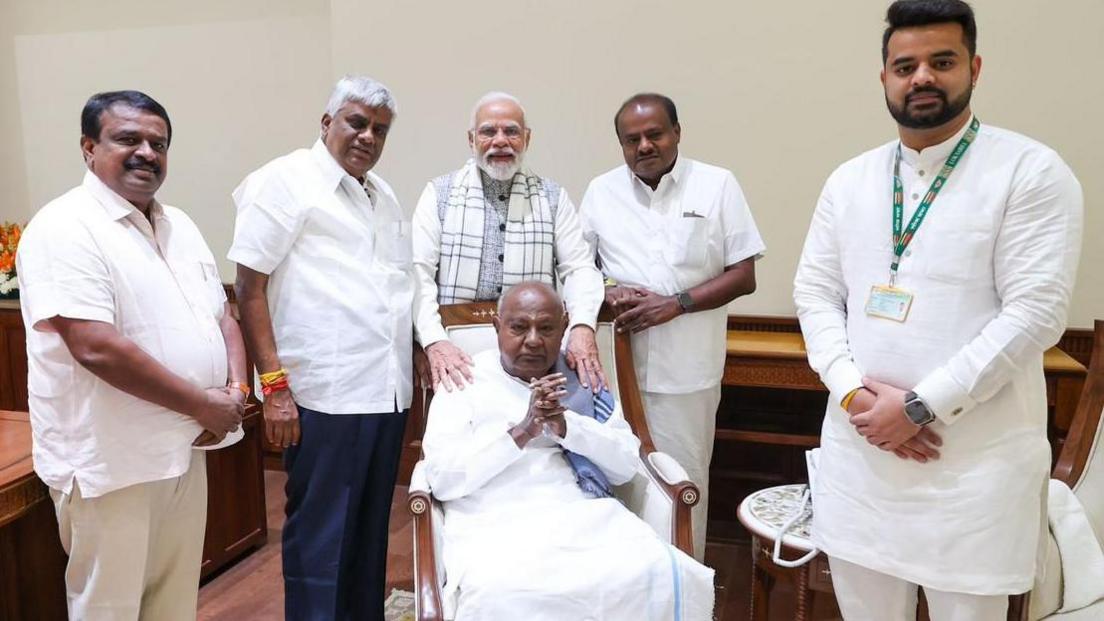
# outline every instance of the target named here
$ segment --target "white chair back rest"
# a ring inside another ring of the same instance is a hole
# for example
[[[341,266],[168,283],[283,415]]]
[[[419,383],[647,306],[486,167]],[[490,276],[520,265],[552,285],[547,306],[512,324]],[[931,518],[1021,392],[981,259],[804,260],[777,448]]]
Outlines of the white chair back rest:
[[[1097,540],[1104,547],[1104,442],[1102,438],[1104,426],[1104,413],[1102,413],[1095,435],[1090,453],[1084,471],[1074,487],[1074,492],[1084,507],[1095,532]]]

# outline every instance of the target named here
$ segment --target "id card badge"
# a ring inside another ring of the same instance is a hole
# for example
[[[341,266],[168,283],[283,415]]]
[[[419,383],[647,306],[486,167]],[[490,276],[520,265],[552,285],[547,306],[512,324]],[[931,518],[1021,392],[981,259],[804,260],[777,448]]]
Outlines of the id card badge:
[[[913,295],[907,291],[893,286],[881,285],[873,285],[864,310],[868,316],[883,318],[899,322],[905,322],[913,301]]]

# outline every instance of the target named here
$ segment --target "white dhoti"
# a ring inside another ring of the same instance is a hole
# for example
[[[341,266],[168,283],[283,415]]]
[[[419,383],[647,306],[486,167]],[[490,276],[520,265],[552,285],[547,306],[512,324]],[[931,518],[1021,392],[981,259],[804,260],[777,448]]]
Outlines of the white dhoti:
[[[652,529],[613,499],[585,499],[539,503],[529,500],[472,517],[467,515],[446,517],[445,534],[448,542],[446,559],[447,586],[446,613],[455,613],[455,620],[523,619],[530,621],[580,621],[590,619],[609,621],[709,621],[713,610],[713,571],[658,538]]]
[[[684,467],[693,483],[699,487],[701,498],[692,511],[694,555],[698,561],[704,561],[708,516],[709,488],[709,470],[713,449],[716,424],[716,414],[721,394],[720,384],[703,390],[684,394],[642,393],[647,422],[654,443],[658,450],[668,454]]]
[[[834,590],[841,613],[847,621],[916,621],[918,585],[904,580],[835,558],[829,557]],[[1008,595],[980,595],[942,591],[925,586],[924,592],[931,621],[1005,621],[1008,607]]]

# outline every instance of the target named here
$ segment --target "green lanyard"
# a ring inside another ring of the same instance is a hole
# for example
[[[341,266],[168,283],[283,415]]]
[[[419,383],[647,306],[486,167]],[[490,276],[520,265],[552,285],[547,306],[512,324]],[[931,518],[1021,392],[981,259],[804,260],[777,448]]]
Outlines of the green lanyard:
[[[918,206],[907,227],[902,233],[903,215],[903,186],[900,176],[901,147],[899,143],[897,148],[893,172],[893,258],[890,268],[890,287],[895,284],[899,264],[904,253],[919,228],[929,209],[961,158],[976,137],[980,122],[975,116],[967,131],[959,141],[931,185],[928,191]]]

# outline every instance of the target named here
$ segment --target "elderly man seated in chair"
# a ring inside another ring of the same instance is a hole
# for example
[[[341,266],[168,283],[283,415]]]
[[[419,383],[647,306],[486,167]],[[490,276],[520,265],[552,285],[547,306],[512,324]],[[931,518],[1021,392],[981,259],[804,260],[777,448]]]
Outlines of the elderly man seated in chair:
[[[457,619],[600,620],[707,620],[713,617],[713,571],[667,543],[612,496],[611,487],[631,480],[637,469],[639,444],[610,393],[604,389],[597,394],[582,388],[576,375],[566,366],[559,349],[568,320],[561,299],[549,285],[529,281],[514,286],[502,296],[494,323],[500,351],[489,350],[475,355],[474,380],[468,390],[437,393],[432,403],[423,443],[427,476],[433,494],[444,505],[444,560],[447,577],[442,600],[447,617]]]

